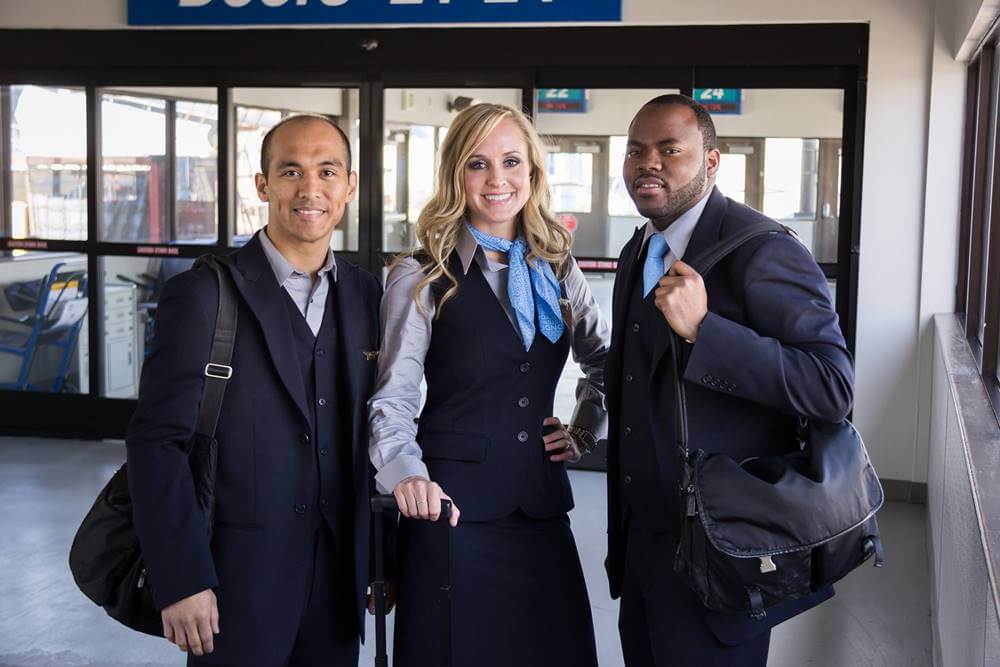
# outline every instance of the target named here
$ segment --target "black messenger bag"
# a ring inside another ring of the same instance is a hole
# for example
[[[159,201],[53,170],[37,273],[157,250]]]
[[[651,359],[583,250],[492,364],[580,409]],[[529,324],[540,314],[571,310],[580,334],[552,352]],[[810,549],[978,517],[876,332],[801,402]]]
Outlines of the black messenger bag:
[[[69,566],[78,587],[92,601],[105,609],[108,615],[130,628],[155,636],[163,636],[161,616],[154,603],[151,590],[155,583],[148,576],[133,523],[132,505],[127,478],[127,464],[123,464],[101,491],[77,532],[70,549]],[[195,433],[187,445],[198,506],[205,518],[207,530],[210,537],[214,520],[217,443],[214,436],[228,379],[232,376],[231,364],[237,325],[237,300],[232,279],[218,258],[206,254],[197,261],[196,266],[203,264],[213,269],[219,281],[219,305],[209,362],[204,369],[205,380]]]
[[[686,397],[684,390],[680,339],[674,332],[672,343],[676,405],[677,437],[682,466],[679,544],[673,567],[709,609],[723,613],[744,613],[756,621],[765,617],[767,608],[808,595],[834,583],[874,554],[876,567],[884,563],[875,514],[883,502],[883,491],[860,436],[849,420],[834,424],[799,419],[797,443],[789,443],[790,454],[737,461],[726,455],[689,449]],[[751,238],[785,230],[775,223],[760,223],[722,241],[689,263],[704,277],[720,260]]]

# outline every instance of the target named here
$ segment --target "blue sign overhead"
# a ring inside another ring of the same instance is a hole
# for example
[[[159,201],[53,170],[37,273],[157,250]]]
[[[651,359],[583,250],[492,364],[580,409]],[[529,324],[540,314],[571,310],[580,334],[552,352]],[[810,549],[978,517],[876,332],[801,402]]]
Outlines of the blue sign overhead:
[[[537,94],[537,111],[551,113],[585,113],[587,109],[586,91],[582,89],[552,88],[550,89],[538,89]]]
[[[695,100],[705,107],[712,115],[741,115],[741,89],[717,88],[695,88],[693,92]]]
[[[386,24],[421,23],[621,21],[622,0],[128,0],[128,21],[130,25],[267,25],[290,24]]]

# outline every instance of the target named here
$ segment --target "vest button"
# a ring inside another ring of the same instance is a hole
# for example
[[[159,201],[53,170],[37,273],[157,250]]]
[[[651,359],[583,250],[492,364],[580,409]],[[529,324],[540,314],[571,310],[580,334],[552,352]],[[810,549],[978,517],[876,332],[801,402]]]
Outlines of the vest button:
[[[324,456],[328,454],[328,449],[324,448],[320,450],[320,454]]]
[[[305,504],[295,504],[294,507],[294,513],[301,515],[305,514],[307,507]]]
[[[627,374],[625,378],[626,382],[631,382],[633,381],[633,377],[632,374]]]
[[[321,348],[316,350],[316,356],[319,357],[323,357],[325,354],[325,350]]]
[[[318,401],[317,401],[320,406],[325,406],[327,402],[325,398],[319,398]]]
[[[526,397],[521,397],[518,401],[518,406],[521,408],[527,408],[530,402],[528,398]]]
[[[638,332],[640,331],[640,327],[639,323],[634,323],[632,328],[633,332],[639,333]]]
[[[626,426],[624,429],[624,434],[625,436],[629,436],[631,434],[632,430],[630,427]]]
[[[525,363],[520,364],[519,368],[520,372],[525,373],[526,373],[530,370],[531,366],[532,365],[528,362],[523,362]]]
[[[630,475],[625,475],[624,480],[624,481],[626,484],[630,484],[632,481],[632,479]]]
[[[522,442],[522,443],[527,441],[529,436],[527,432],[525,431],[520,431],[517,435],[517,437],[518,441]]]
[[[308,433],[301,433],[298,437],[299,443],[303,445],[308,445],[310,441],[310,437]]]

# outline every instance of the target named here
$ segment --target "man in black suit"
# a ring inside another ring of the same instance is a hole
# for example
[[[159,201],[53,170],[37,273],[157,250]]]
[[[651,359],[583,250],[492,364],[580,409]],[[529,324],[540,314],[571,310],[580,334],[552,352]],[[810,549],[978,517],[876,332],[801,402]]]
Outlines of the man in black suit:
[[[742,459],[785,453],[795,448],[797,417],[840,422],[850,411],[853,399],[853,369],[823,273],[805,247],[789,234],[773,234],[753,239],[720,263],[705,280],[683,262],[745,227],[767,219],[758,212],[724,197],[714,185],[720,159],[712,117],[694,100],[681,95],[665,95],[646,103],[630,124],[623,175],[631,197],[648,224],[638,228],[619,258],[613,301],[613,334],[606,375],[609,416],[609,552],[607,564],[612,597],[621,597],[619,625],[626,665],[765,666],[772,626],[832,596],[830,588],[770,610],[764,620],[709,612],[673,571],[679,516],[680,461],[675,438],[675,411],[670,328],[684,340],[682,379],[686,383],[691,447]]]
[[[263,140],[261,173],[255,177],[259,198],[268,204],[268,226],[225,260],[239,294],[238,325],[232,367],[216,435],[219,445],[215,522],[211,544],[196,504],[188,458],[182,448],[194,431],[215,322],[219,290],[215,275],[208,269],[188,270],[167,282],[159,304],[153,348],[143,370],[138,406],[127,433],[128,462],[136,525],[155,602],[161,608],[165,637],[189,654],[189,664],[245,666],[309,665],[356,666],[368,581],[371,477],[367,453],[367,403],[374,381],[380,287],[370,274],[331,253],[331,236],[357,189],[347,136],[325,117],[298,116],[282,121]]]

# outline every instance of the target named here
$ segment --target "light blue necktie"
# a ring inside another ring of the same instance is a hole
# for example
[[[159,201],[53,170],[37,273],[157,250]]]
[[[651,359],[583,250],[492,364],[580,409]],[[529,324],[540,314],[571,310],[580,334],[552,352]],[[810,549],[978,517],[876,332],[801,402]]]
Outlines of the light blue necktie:
[[[537,305],[539,327],[543,335],[554,344],[562,335],[564,326],[559,305],[559,284],[549,263],[535,258],[529,268],[526,259],[528,248],[522,236],[513,241],[485,234],[466,222],[469,230],[480,245],[485,249],[507,253],[509,269],[508,282],[508,295],[515,314],[525,349],[530,351],[535,335],[535,314]]]
[[[646,258],[643,269],[643,292],[645,298],[657,285],[659,280],[664,274],[664,259],[670,249],[662,233],[656,232],[649,239],[649,244]]]

